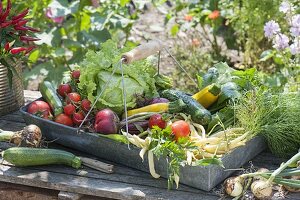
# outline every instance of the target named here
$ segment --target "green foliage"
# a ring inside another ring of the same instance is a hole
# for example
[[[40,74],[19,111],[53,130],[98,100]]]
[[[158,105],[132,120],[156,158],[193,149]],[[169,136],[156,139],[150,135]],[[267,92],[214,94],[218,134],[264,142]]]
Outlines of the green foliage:
[[[271,44],[265,39],[263,30],[265,23],[271,19],[278,18],[281,14],[278,9],[279,5],[282,1],[280,0],[266,0],[262,1],[256,0],[232,0],[221,0],[219,4],[220,6],[220,10],[224,10],[224,16],[227,20],[228,26],[232,27],[236,36],[236,42],[239,49],[241,51],[244,53],[243,59],[244,59],[243,63],[247,65],[253,65],[257,66],[259,61],[258,59],[261,53],[268,48]],[[266,66],[260,64],[266,71]]]
[[[259,60],[259,56],[263,51],[268,49],[271,45],[264,37],[264,33],[263,28],[265,23],[271,19],[278,19],[282,14],[277,10],[282,0],[267,0],[263,1],[257,0],[217,0],[213,1],[206,0],[202,1],[193,1],[189,2],[183,1],[176,1],[175,6],[166,16],[166,22],[170,21],[171,18],[175,18],[176,24],[172,27],[178,27],[182,31],[198,31],[202,32],[201,37],[208,41],[210,48],[206,53],[211,55],[214,61],[225,61],[228,63],[232,63],[232,57],[224,52],[223,50],[229,49],[238,51],[238,54],[243,55],[242,63],[238,65],[252,66],[259,67],[264,70],[268,71],[270,63],[261,63]],[[192,17],[192,20],[183,20],[183,13]],[[213,19],[212,11],[219,11],[219,16]],[[225,41],[226,47],[216,38],[220,37]],[[174,29],[171,29],[172,34],[175,34]]]
[[[202,70],[206,70],[211,66],[215,63],[214,62],[212,56],[200,48],[198,47],[193,46],[193,44],[188,45],[184,44],[180,45],[176,45],[175,50],[175,55],[176,59],[180,62],[190,76],[195,79],[197,78],[196,75],[197,74]],[[173,83],[174,87],[191,94],[198,92],[198,87],[195,87],[194,83],[188,78],[186,74],[184,74],[180,68],[176,66],[171,74],[173,78]]]
[[[54,69],[58,68],[60,69],[55,71],[68,71],[73,65],[82,61],[84,56],[88,49],[98,51],[103,42],[117,35],[120,31],[124,33],[127,40],[133,21],[137,19],[139,9],[131,10],[127,7],[128,0],[117,0],[109,1],[107,0],[101,1],[101,6],[93,5],[91,0],[76,0],[72,1],[64,0],[40,0],[42,1],[30,0],[26,1],[16,0],[17,9],[20,10],[26,7],[31,8],[29,17],[34,18],[32,25],[42,30],[42,32],[35,35],[42,40],[35,43],[40,46],[37,50],[33,51],[29,57],[29,67],[33,68],[41,62],[50,62]],[[34,71],[28,70],[26,74],[25,80],[30,80],[30,77],[34,77],[38,70]],[[62,79],[61,73],[56,77]]]
[[[221,92],[217,102],[209,109],[213,110],[218,110],[226,105],[228,101],[232,101],[236,99],[240,98],[243,92],[248,90],[253,89],[256,79],[256,72],[255,68],[251,68],[244,71],[240,71],[232,69],[225,63],[218,63],[212,67],[207,70],[207,73],[200,73],[198,76],[199,88],[203,88],[214,83],[221,86]]]
[[[259,134],[265,137],[268,143],[270,150],[275,154],[282,157],[288,157],[294,155],[298,151],[300,143],[300,120],[299,116],[300,110],[300,96],[299,92],[272,93],[263,89],[259,89],[259,90],[246,93],[243,99],[234,107],[235,109],[236,116],[241,127],[243,127],[247,130],[251,131],[255,134]]]
[[[167,158],[168,164],[168,189],[172,188],[173,184],[174,183],[176,174],[178,177],[180,173],[180,166],[184,166],[186,163],[186,151],[191,151],[196,149],[196,147],[190,142],[185,138],[181,138],[176,142],[174,139],[174,135],[172,134],[172,130],[170,126],[168,126],[164,129],[160,129],[160,128],[156,126],[155,125],[151,131],[152,132],[151,136],[152,140],[150,144],[149,150],[153,151],[154,155],[158,158],[163,157]]]

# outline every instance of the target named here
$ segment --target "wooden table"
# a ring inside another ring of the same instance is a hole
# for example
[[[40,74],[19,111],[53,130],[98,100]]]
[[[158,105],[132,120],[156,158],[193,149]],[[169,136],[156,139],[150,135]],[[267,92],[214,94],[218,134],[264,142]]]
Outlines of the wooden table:
[[[37,167],[17,168],[5,162],[0,165],[0,195],[9,188],[13,191],[31,192],[43,196],[28,197],[24,198],[24,193],[22,199],[110,199],[173,199],[183,199],[187,200],[192,199],[201,199],[212,200],[219,199],[220,186],[210,192],[206,192],[182,185],[176,190],[169,191],[166,189],[167,183],[166,179],[153,179],[149,174],[133,169],[113,163],[115,167],[113,174],[107,174],[85,167],[78,170],[63,166],[49,166]],[[15,131],[20,130],[26,125],[19,112],[15,112],[8,115],[0,117],[0,128],[4,130],[8,130]],[[271,169],[277,168],[284,160],[277,158],[268,152],[263,152],[245,167],[253,166],[258,167],[265,167]],[[25,91],[24,94],[27,103],[41,96],[39,92]],[[288,194],[289,199],[300,199],[300,194]],[[61,146],[54,147],[65,149],[79,155],[85,155],[72,149],[67,149]],[[15,196],[10,199],[17,199]],[[111,162],[103,161],[109,163]]]

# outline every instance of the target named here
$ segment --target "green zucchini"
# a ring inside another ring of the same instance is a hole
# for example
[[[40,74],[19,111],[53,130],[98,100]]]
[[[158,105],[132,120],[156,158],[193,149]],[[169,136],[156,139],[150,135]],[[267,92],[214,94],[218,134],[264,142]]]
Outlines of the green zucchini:
[[[210,112],[206,109],[191,96],[188,95],[181,91],[175,90],[164,90],[163,92],[162,90],[161,96],[170,100],[171,101],[175,101],[179,99],[181,99],[186,105],[184,109],[184,112],[190,115],[191,115],[193,121],[200,124],[205,125],[209,123],[211,121],[212,117]]]
[[[184,111],[186,109],[186,105],[183,101],[182,99],[180,99],[170,102],[169,103],[169,107],[168,112],[171,113],[178,113]]]
[[[24,167],[29,166],[47,165],[56,164],[61,164],[65,165],[70,166],[77,169],[81,167],[81,162],[80,158],[71,153],[62,150],[52,149],[31,148],[23,147],[12,147],[2,152],[2,158],[10,163],[15,165],[16,166]]]
[[[56,116],[62,113],[63,113],[63,105],[61,101],[56,92],[56,91],[52,85],[49,81],[42,81],[44,82],[40,83],[39,88],[40,91],[44,100],[49,104],[54,114],[54,116]]]

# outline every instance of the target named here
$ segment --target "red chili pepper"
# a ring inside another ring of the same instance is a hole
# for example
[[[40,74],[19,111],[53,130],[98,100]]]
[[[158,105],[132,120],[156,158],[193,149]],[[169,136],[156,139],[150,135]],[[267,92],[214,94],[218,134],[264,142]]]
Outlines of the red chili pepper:
[[[11,2],[12,1],[8,0],[7,3],[6,11],[4,12],[0,19],[0,23],[1,21],[4,22],[9,14],[9,13],[11,9],[11,5],[12,7]]]
[[[28,47],[25,53],[26,54],[27,54],[32,51],[32,50],[36,48],[36,46],[31,46],[29,47]]]
[[[28,21],[29,20],[22,20],[18,21],[16,25],[18,26],[22,26],[26,24]]]
[[[26,36],[20,36],[20,40],[28,42],[26,41],[37,41],[41,39],[37,38]]]
[[[14,26],[14,29],[20,31],[28,31],[29,29],[27,27],[21,26]]]
[[[26,9],[19,14],[13,17],[12,16],[12,20],[16,20],[24,18],[28,13],[29,12],[29,8]]]
[[[13,24],[17,24],[21,21],[23,21],[23,19],[21,17],[20,19],[12,20],[11,23]]]
[[[1,28],[4,28],[12,24],[10,23],[12,22],[2,22],[0,25]]]
[[[10,47],[10,43],[8,41],[4,46],[5,50],[8,51],[9,51]]]
[[[40,32],[40,30],[35,28],[29,27],[26,26],[26,27],[29,31],[36,32]]]
[[[24,47],[14,47],[16,48],[12,48],[10,51],[11,54],[17,54],[23,51],[26,51],[28,49]]]

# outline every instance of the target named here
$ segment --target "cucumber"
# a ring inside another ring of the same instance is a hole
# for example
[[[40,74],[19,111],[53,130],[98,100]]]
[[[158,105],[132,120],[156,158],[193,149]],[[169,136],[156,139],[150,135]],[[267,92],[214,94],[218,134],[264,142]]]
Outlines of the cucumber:
[[[164,90],[163,92],[162,90],[161,96],[170,100],[171,101],[175,101],[179,99],[181,99],[186,105],[184,109],[184,112],[190,115],[191,115],[193,121],[200,124],[205,125],[209,123],[211,121],[212,117],[210,112],[206,109],[191,96],[188,95],[181,91],[175,90]]]
[[[31,148],[23,147],[12,147],[2,152],[2,158],[7,161],[16,166],[24,167],[29,166],[48,165],[57,164],[61,164],[65,165],[70,166],[77,169],[81,167],[81,162],[80,158],[71,153],[62,150],[52,149]]]
[[[54,114],[54,116],[56,116],[62,113],[63,113],[63,105],[61,101],[56,92],[56,91],[52,85],[49,81],[42,81],[44,82],[40,83],[39,88],[40,91],[44,100],[49,104]]]

